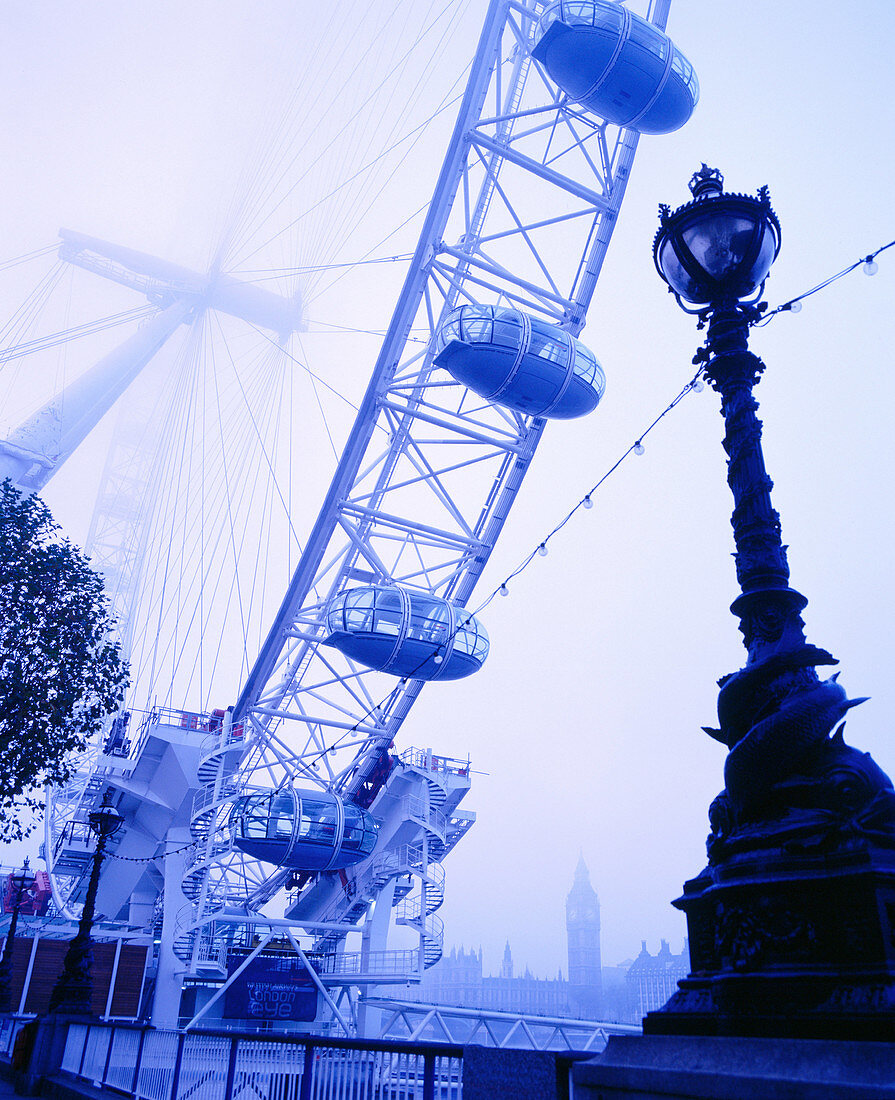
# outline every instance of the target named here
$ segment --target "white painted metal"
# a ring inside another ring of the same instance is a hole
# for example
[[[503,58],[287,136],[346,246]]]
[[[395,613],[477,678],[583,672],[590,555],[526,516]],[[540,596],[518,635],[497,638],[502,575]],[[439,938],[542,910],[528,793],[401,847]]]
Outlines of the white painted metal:
[[[31,493],[40,491],[56,471],[70,456],[165,342],[188,317],[193,305],[184,299],[177,299],[159,314],[148,321],[131,337],[34,414],[6,440],[0,440],[0,478],[9,477],[21,491]]]
[[[489,10],[455,128],[411,266],[343,456],[279,612],[235,708],[234,720],[251,728],[251,747],[234,778],[237,786],[318,785],[352,796],[358,792],[393,743],[423,683],[369,671],[322,644],[326,636],[325,611],[333,595],[355,584],[397,584],[467,604],[503,527],[543,432],[544,421],[484,403],[432,364],[437,330],[451,308],[465,301],[517,305],[577,335],[583,326],[627,183],[639,135],[614,129],[570,104],[531,60],[530,50],[542,0],[493,0]],[[252,870],[225,845],[226,806],[222,802],[192,875],[206,878],[197,902],[196,925],[206,922],[242,882],[248,909],[259,910],[282,888],[288,873]],[[431,821],[408,816],[418,827],[412,843],[423,850],[417,898],[401,900],[397,918],[419,932],[421,969],[439,958],[439,922],[431,910],[428,844],[443,842]],[[310,882],[289,912],[292,916],[328,914],[361,919],[355,887],[369,868],[346,873],[351,887],[333,900],[330,883]],[[425,349],[407,339],[411,329],[426,333]]]
[[[434,1100],[459,1100],[462,1096],[462,1059],[454,1052],[439,1050],[381,1049],[320,1045],[308,1059],[305,1041],[285,1042],[246,1036],[199,1035],[121,1027],[112,1029],[72,1023],[67,1031],[61,1069],[77,1078],[95,1085],[110,1085],[124,1095],[154,1100],[241,1100],[266,1096],[295,1100],[301,1095],[330,1100],[355,1100],[362,1097],[430,1097]],[[426,1092],[426,1076],[431,1080],[431,1091]]]
[[[617,1023],[496,1011],[395,1000],[383,997],[364,998],[367,1009],[379,1009],[382,1022],[377,1038],[484,1045],[519,1049],[592,1051],[596,1054],[604,1048],[609,1036],[615,1034],[641,1034],[641,1028]]]
[[[272,926],[267,906],[291,876],[234,851],[226,823],[236,794],[292,782],[356,796],[386,758],[423,684],[366,670],[324,645],[326,608],[332,595],[355,584],[398,584],[467,606],[517,495],[546,423],[484,402],[432,364],[436,335],[445,315],[459,303],[510,304],[551,321],[575,336],[581,331],[619,211],[637,144],[637,134],[612,128],[569,103],[531,59],[529,51],[543,0],[492,0],[463,101],[414,257],[350,436],[288,591],[234,710],[211,747],[183,743],[177,757],[187,779],[177,797],[162,790],[157,743],[171,740],[159,715],[125,762],[94,759],[90,773],[53,798],[47,846],[69,862],[70,902],[75,903],[80,884],[76,846],[60,844],[66,825],[82,818],[106,785],[135,800],[119,845],[152,839],[156,849],[141,882],[165,876],[162,972],[221,977],[234,908],[243,928]],[[444,897],[441,860],[475,820],[456,808],[469,786],[469,768],[428,754],[405,756],[374,792],[373,813],[381,821],[380,842],[371,858],[342,875],[309,878],[288,902],[287,924],[315,935],[315,963],[326,984],[378,984],[411,978],[441,957],[441,932],[436,911]],[[71,261],[132,287],[184,317],[207,308],[223,309],[283,333],[299,325],[297,305],[215,275],[201,275],[105,242],[65,233]],[[412,963],[387,950],[381,929],[356,952],[344,951],[345,933],[363,922],[380,897],[397,901],[395,917],[419,935]],[[157,829],[138,822],[141,798],[166,828],[189,817],[192,848],[179,860],[162,858],[171,845]],[[661,0],[652,18],[664,26],[669,0]],[[425,345],[408,341],[410,330],[426,332]],[[180,891],[189,902],[175,913],[171,901]],[[174,1011],[171,999],[158,1020],[166,1024]]]

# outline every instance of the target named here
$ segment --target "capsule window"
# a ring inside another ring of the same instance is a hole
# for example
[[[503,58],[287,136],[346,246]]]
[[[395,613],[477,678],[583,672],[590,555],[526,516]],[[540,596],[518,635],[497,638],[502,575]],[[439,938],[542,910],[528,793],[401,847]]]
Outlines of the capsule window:
[[[372,630],[376,632],[396,636],[400,633],[404,614],[402,602],[399,594],[394,591],[373,591],[373,598],[375,602],[375,616]]]
[[[506,347],[516,350],[520,347],[522,340],[522,329],[518,313],[502,310],[496,311],[493,327],[493,343],[498,346]]]
[[[418,597],[412,601],[408,635],[413,638],[425,641],[439,643],[447,640],[449,628],[449,613],[445,604],[440,601],[428,601]]]
[[[287,841],[291,839],[293,830],[295,810],[295,802],[291,793],[277,796],[271,800],[269,816],[268,833],[269,838]]]
[[[599,0],[565,0],[552,8],[542,17],[541,26],[545,31],[557,18],[570,25],[600,26],[602,28],[614,23],[614,30],[620,29],[623,25],[624,11],[615,3],[608,4]]]
[[[629,40],[653,54],[658,52],[657,48],[658,44],[655,30],[650,24],[641,22],[641,21],[632,17],[629,33]],[[664,52],[660,56],[664,56]]]
[[[454,642],[454,651],[463,653],[470,656],[484,660],[489,650],[489,641],[483,627],[479,623],[477,628],[474,620],[468,625],[461,625],[457,630]]]
[[[560,340],[537,330],[532,325],[531,339],[528,351],[542,359],[562,365],[567,365],[569,360],[569,343],[565,340]]]
[[[337,824],[337,816],[336,807],[330,803],[308,798],[301,798],[301,815],[298,834],[300,839],[307,842],[324,844],[328,846],[332,846],[336,832]]]
[[[374,601],[372,592],[367,589],[359,589],[345,594],[342,604],[344,608],[344,620],[345,628],[357,631],[369,631],[373,629]]]
[[[354,851],[371,850],[375,842],[375,833],[369,831],[365,826],[365,818],[358,808],[349,803],[345,805],[345,818],[342,847],[346,849]],[[367,841],[372,839],[372,844],[367,848]]]
[[[493,326],[491,319],[486,317],[477,316],[469,318],[463,317],[462,325],[464,333],[464,339],[471,343],[491,343]]]
[[[241,816],[238,822],[239,832],[246,838],[263,840],[267,838],[268,815],[267,810],[269,799],[265,796],[246,799],[243,803]]]

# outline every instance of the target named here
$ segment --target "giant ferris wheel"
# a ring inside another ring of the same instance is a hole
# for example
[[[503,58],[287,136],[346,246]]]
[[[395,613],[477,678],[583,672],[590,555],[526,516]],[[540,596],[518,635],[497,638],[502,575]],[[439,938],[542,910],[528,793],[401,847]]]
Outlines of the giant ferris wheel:
[[[443,859],[475,822],[459,805],[470,786],[469,763],[407,746],[401,730],[423,688],[450,694],[449,682],[479,672],[490,646],[475,591],[548,423],[593,412],[603,394],[604,376],[596,356],[579,339],[626,188],[640,134],[667,133],[686,123],[699,95],[692,67],[664,33],[670,0],[654,0],[642,16],[613,0],[491,0],[444,158],[365,390],[338,402],[303,346],[309,324],[304,281],[296,277],[283,293],[220,250],[203,272],[74,231],[62,231],[61,261],[142,295],[146,304],[121,317],[141,327],[0,444],[4,470],[28,491],[38,490],[132,382],[155,373],[169,381],[165,399],[147,389],[114,436],[90,535],[94,560],[104,568],[137,677],[128,707],[103,733],[70,786],[49,793],[44,848],[57,908],[71,920],[82,902],[90,844],[87,817],[103,797],[111,797],[125,818],[101,883],[97,907],[111,920],[157,941],[154,1023],[176,1023],[184,982],[203,989],[192,1019],[211,1018],[222,988],[270,944],[286,944],[311,972],[328,1012],[347,1030],[357,1025],[356,989],[416,978],[442,954]],[[315,404],[341,403],[342,436],[325,429],[333,469],[317,513],[300,531],[296,492],[296,404],[282,370],[302,360]],[[200,669],[232,627],[236,607],[243,652],[186,707],[175,699],[185,671]],[[194,466],[220,517],[213,539],[206,497],[178,484]],[[215,413],[199,424],[185,413],[200,390]],[[273,551],[269,576],[248,533],[257,529]],[[210,706],[209,695],[229,676],[230,705]],[[166,430],[141,444],[139,426],[164,422]],[[227,335],[227,363],[213,362],[211,346]]]

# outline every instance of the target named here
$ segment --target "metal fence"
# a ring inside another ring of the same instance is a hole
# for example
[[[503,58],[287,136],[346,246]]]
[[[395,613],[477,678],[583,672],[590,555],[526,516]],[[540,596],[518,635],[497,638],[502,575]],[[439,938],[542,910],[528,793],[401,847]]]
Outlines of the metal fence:
[[[141,1100],[459,1100],[462,1096],[462,1050],[460,1046],[373,1041],[329,1040],[317,1037],[252,1037],[219,1032],[184,1033],[129,1026],[73,1023],[68,1029],[61,1071],[100,1088],[104,1086]]]

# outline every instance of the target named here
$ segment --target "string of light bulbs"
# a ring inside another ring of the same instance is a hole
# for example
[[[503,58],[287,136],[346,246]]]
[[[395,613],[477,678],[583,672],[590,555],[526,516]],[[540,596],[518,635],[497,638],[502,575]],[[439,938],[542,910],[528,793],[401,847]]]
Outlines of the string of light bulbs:
[[[643,441],[665,416],[673,410],[688,393],[701,391],[704,387],[702,380],[703,369],[701,365],[695,375],[585,495],[488,595],[473,611],[459,621],[456,628],[439,646],[434,659],[438,661],[458,630],[468,625],[472,616],[479,614],[499,595],[509,596],[509,583],[525,571],[536,557],[545,557],[548,552],[548,542],[566,526],[580,509],[592,509],[593,496],[631,454],[642,455],[645,450]],[[839,272],[825,279],[815,286],[766,313],[752,325],[762,327],[781,312],[800,312],[802,301],[861,267],[867,276],[875,275],[878,270],[877,256],[895,245],[894,239],[858,259]],[[396,689],[392,690],[378,704],[369,708],[343,736],[354,736],[359,732],[361,723],[381,710]],[[339,738],[335,745],[321,751],[318,759],[335,749],[343,738]],[[412,674],[401,679],[399,687],[403,687],[414,678]],[[416,668],[421,668],[430,658],[425,658]]]
[[[690,392],[699,392],[704,389],[701,367],[675,397],[648,425],[612,465],[534,548],[488,595],[476,608],[460,618],[455,627],[437,647],[433,656],[423,658],[412,672],[402,677],[397,686],[390,691],[376,704],[368,708],[358,720],[338,738],[334,744],[323,749],[317,754],[316,761],[335,751],[345,739],[358,735],[362,723],[373,716],[381,713],[391,696],[415,678],[413,672],[419,670],[431,659],[440,664],[444,654],[459,630],[467,626],[475,615],[480,614],[498,595],[509,596],[509,583],[527,569],[536,557],[545,557],[548,551],[547,545],[571,520],[579,510],[594,508],[593,496],[631,454],[639,456],[645,453],[644,439]],[[316,766],[316,762],[311,760],[312,766]]]
[[[754,322],[755,327],[764,327],[773,317],[782,312],[799,312],[802,307],[802,301],[861,267],[865,274],[869,276],[875,275],[879,269],[875,258],[880,254],[895,245],[895,239],[860,258],[837,273],[829,277],[805,292],[785,302],[764,314],[762,318]]]
[[[111,851],[104,853],[104,858],[114,859],[126,862],[146,864],[170,855],[175,855],[197,846],[198,841],[191,841],[183,846],[149,856],[144,858],[123,856]]]
[[[703,366],[696,373],[677,395],[654,419],[639,436],[590,489],[477,607],[460,619],[455,628],[438,646],[432,659],[440,664],[444,653],[458,631],[468,625],[473,616],[480,614],[499,595],[506,597],[509,593],[509,584],[529,567],[536,557],[547,556],[549,541],[562,531],[580,509],[593,509],[593,496],[631,454],[639,456],[645,452],[643,441],[648,435],[689,393],[703,391]],[[869,277],[878,272],[876,257],[895,245],[895,239],[860,258],[839,272],[799,295],[777,306],[752,324],[761,328],[780,312],[800,312],[802,301],[861,267]],[[361,724],[369,718],[380,713],[392,695],[415,678],[412,673],[407,675],[375,705],[368,708],[355,724],[343,733],[334,744],[320,751],[316,759],[320,760],[328,753],[335,752],[340,742],[359,733]],[[415,671],[423,667],[431,658],[425,657],[416,667]]]

